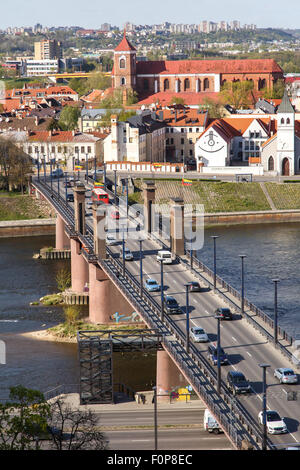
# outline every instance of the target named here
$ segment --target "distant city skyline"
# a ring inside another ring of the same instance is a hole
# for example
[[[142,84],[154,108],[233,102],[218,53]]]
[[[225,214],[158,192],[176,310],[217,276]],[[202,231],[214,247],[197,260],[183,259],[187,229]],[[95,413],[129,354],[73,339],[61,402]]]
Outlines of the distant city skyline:
[[[39,0],[31,0],[25,3],[21,0],[12,0],[2,5],[1,11],[0,28],[4,29],[10,26],[19,27],[28,27],[38,23],[48,27],[55,26],[78,26],[86,28],[99,28],[101,24],[106,22],[121,28],[127,21],[136,24],[160,24],[166,21],[172,23],[197,24],[204,20],[216,22],[223,20],[229,22],[236,19],[242,24],[255,24],[260,28],[288,28],[295,29],[299,28],[300,4],[299,0],[289,0],[284,4],[279,0],[273,0],[271,9],[269,4],[265,4],[259,0],[252,0],[250,9],[248,3],[244,4],[235,0],[229,0],[225,2],[217,0],[214,5],[208,0],[202,0],[191,7],[182,8],[183,3],[178,0],[152,0],[149,4],[144,3],[141,9],[140,0],[115,0],[114,4],[107,2],[98,2],[93,5],[85,3],[79,0],[67,0],[63,2],[56,0],[52,0],[51,7],[43,9]]]

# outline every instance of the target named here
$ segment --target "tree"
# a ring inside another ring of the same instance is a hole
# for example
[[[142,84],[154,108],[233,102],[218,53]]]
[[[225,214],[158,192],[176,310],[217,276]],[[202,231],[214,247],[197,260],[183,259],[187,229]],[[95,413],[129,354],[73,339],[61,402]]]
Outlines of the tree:
[[[284,80],[279,80],[273,85],[273,89],[265,88],[263,91],[263,97],[266,99],[279,99],[283,97],[285,87]]]
[[[171,98],[171,103],[169,104],[183,104],[181,105],[185,104],[184,99],[181,97],[180,97],[175,96]]]
[[[221,90],[220,95],[224,103],[228,104],[232,106],[236,109],[241,109],[248,108],[251,103],[251,92],[254,86],[252,81],[248,81],[234,82],[226,82],[223,86]]]
[[[209,112],[209,116],[212,118],[216,118],[217,119],[221,118],[225,116],[224,107],[222,100],[216,101],[210,98],[205,97],[203,101],[203,105],[200,109],[204,108],[203,107],[207,108]]]
[[[61,112],[58,123],[59,127],[63,130],[68,130],[68,131],[76,129],[78,126],[78,120],[80,116],[81,113],[79,107],[67,106],[65,106]]]
[[[52,402],[50,410],[51,418],[49,422],[49,430],[51,437],[50,445],[52,449],[57,450],[107,450],[107,442],[103,434],[99,429],[98,418],[91,410],[85,411],[72,409],[63,399],[57,398]]]
[[[27,450],[40,449],[40,442],[35,438],[37,430],[45,432],[47,427],[47,420],[50,416],[50,407],[45,401],[43,394],[39,391],[27,389],[20,385],[19,386],[10,388],[10,401],[0,405],[0,450]]]
[[[56,280],[58,289],[62,292],[69,288],[71,284],[71,275],[70,271],[67,268],[63,268],[59,270],[56,276]]]
[[[3,179],[4,187],[8,191],[12,189],[13,187],[17,188],[19,187],[23,194],[24,187],[32,170],[32,162],[31,158],[19,149],[15,143],[14,139],[10,138],[6,138],[2,137],[0,140],[0,167]]]

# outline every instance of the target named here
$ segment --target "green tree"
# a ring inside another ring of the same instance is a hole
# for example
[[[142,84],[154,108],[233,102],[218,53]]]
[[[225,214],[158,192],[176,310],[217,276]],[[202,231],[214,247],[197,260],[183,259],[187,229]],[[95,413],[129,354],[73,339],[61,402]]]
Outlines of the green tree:
[[[68,268],[63,268],[59,270],[56,276],[57,288],[58,286],[59,291],[63,292],[64,291],[71,286],[71,274]]]
[[[210,98],[205,97],[203,101],[203,104],[200,109],[203,109],[203,107],[208,109],[209,115],[211,118],[215,118],[217,119],[221,118],[225,116],[224,107],[222,100],[220,100],[216,101]]]
[[[252,81],[240,81],[236,82],[226,82],[223,86],[220,93],[221,98],[224,103],[232,106],[236,109],[243,109],[248,108],[251,103],[251,92],[254,86]]]
[[[283,97],[285,87],[284,80],[279,80],[274,84],[273,89],[265,88],[263,91],[263,97],[266,99],[279,99]]]
[[[78,120],[80,116],[81,113],[79,107],[67,106],[65,106],[61,112],[58,123],[60,128],[63,130],[68,130],[68,131],[76,129],[78,126]]]
[[[184,105],[185,103],[184,99],[181,97],[173,96],[171,99],[171,103],[170,103],[171,105],[175,104],[178,105],[176,104],[180,104]]]
[[[10,387],[10,400],[4,404],[0,404],[0,450],[29,450],[40,449],[40,445],[39,441],[35,439],[38,430],[45,433],[47,425],[47,420],[50,416],[50,407],[45,401],[43,394],[38,391],[24,388],[20,385],[15,387]]]

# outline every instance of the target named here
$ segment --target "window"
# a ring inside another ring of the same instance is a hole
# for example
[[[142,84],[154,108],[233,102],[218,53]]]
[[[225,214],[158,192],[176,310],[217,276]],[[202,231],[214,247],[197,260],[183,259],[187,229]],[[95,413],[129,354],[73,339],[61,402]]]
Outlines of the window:
[[[189,144],[193,144],[193,142],[192,138],[189,138]]]
[[[61,146],[58,146],[58,153],[61,153]]]
[[[181,138],[181,145],[184,145],[184,138]]]
[[[181,128],[181,133],[184,133],[185,132],[184,128]]]
[[[75,153],[79,153],[79,147],[75,146]]]
[[[38,153],[39,151],[38,147],[35,147],[35,153]]]
[[[85,153],[85,148],[83,145],[81,148],[81,153]]]
[[[185,155],[184,154],[184,150],[181,150],[181,156]]]
[[[175,144],[174,143],[174,139],[172,137],[171,139],[171,145]]]
[[[31,154],[32,152],[32,148],[30,145],[28,148],[28,153]]]
[[[286,123],[286,124],[290,124],[290,118],[287,118]]]
[[[205,78],[203,84],[204,91],[208,89],[209,89],[209,82],[208,78]]]
[[[184,91],[188,90],[190,87],[190,82],[188,78],[187,77],[184,81]]]
[[[268,171],[274,171],[274,159],[271,155],[268,160]]]
[[[44,146],[41,146],[41,153],[44,153],[45,151]]]
[[[169,145],[169,139],[166,139],[166,145]]]
[[[191,148],[189,151],[189,155],[192,156],[193,156],[193,151]]]
[[[144,90],[148,90],[149,88],[149,83],[148,79],[144,79],[143,82],[143,88]]]
[[[167,79],[165,79],[163,83],[165,84],[163,85],[164,91],[168,90],[169,88],[169,80]]]
[[[126,80],[125,77],[121,77],[121,81],[120,82],[121,86],[125,85],[126,84]]]
[[[129,139],[129,143],[133,143],[133,138],[131,136]]]
[[[51,153],[55,153],[55,146],[52,146],[51,149]]]
[[[91,148],[92,147],[88,146],[87,151],[89,153],[91,153]]]
[[[124,58],[121,58],[119,62],[119,65],[120,69],[125,69],[126,67],[126,62]]]

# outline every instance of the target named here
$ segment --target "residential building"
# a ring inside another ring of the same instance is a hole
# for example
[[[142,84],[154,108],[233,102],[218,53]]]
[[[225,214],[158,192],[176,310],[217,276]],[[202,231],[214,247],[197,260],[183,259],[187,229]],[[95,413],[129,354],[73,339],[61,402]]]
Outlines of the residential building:
[[[62,47],[61,43],[55,40],[43,40],[34,43],[34,57],[35,61],[40,61],[58,59],[62,58]]]

